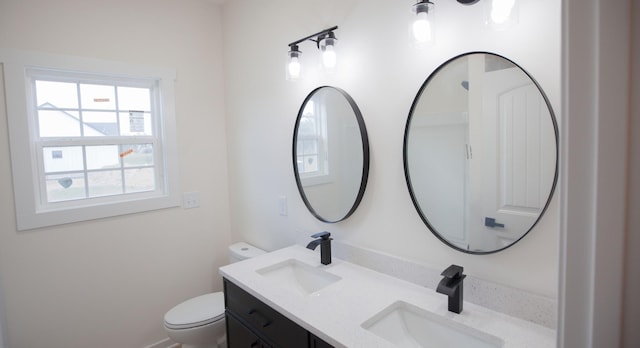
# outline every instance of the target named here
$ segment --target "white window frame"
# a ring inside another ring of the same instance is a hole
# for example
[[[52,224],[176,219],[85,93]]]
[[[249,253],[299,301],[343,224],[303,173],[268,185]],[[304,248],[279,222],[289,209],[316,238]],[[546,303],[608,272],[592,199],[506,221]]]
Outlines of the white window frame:
[[[180,205],[175,119],[174,88],[176,72],[171,68],[114,62],[85,58],[8,50],[1,50],[0,61],[3,66],[10,139],[10,144],[17,226],[17,230],[23,230],[173,207]],[[32,93],[31,79],[28,75],[29,69],[42,69],[74,73],[87,74],[118,79],[153,80],[159,90],[158,120],[153,129],[155,141],[154,150],[156,177],[156,185],[159,189],[155,191],[90,198],[54,203],[46,203],[41,197],[42,154],[38,143],[37,122]]]

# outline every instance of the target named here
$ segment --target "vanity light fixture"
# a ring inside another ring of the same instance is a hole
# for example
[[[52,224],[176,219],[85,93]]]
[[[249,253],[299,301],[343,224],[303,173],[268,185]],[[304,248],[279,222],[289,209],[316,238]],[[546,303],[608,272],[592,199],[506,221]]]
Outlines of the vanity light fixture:
[[[322,52],[322,63],[325,69],[331,70],[336,66],[337,58],[335,47],[337,40],[334,32],[339,26],[333,26],[333,27],[326,29],[303,38],[295,41],[289,44],[288,59],[286,69],[286,75],[288,80],[294,81],[299,78],[302,69],[300,59],[302,53],[299,49],[299,44],[307,40],[314,42],[319,50]]]

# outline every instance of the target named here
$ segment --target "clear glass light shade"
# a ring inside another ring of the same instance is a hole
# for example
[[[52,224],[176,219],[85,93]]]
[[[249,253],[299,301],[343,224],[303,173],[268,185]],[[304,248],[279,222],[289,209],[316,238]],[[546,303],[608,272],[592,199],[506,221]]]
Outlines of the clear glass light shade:
[[[491,19],[494,23],[499,24],[506,22],[511,16],[512,11],[515,4],[515,0],[493,0],[492,3],[491,15]]]
[[[325,69],[329,70],[333,70],[335,68],[337,61],[337,56],[335,48],[337,41],[333,35],[333,33],[328,33],[329,36],[321,40],[319,47],[322,53],[322,64]]]
[[[327,45],[324,50],[322,54],[322,58],[323,64],[325,68],[332,69],[336,66],[337,58],[336,52],[334,46],[332,45]]]
[[[288,54],[288,58],[286,66],[286,76],[287,80],[295,81],[300,77],[301,67],[300,61],[299,60],[299,56],[302,54],[298,51],[290,51]]]
[[[427,12],[420,12],[416,14],[417,16],[412,25],[412,33],[414,41],[419,44],[424,43],[430,42],[432,38],[431,24],[429,20]]]
[[[413,14],[409,24],[409,34],[414,45],[419,47],[432,42],[433,38],[433,12],[434,8],[433,3],[426,0],[421,0],[413,6],[412,10]]]
[[[492,0],[487,7],[487,23],[496,30],[505,30],[517,23],[517,0]]]

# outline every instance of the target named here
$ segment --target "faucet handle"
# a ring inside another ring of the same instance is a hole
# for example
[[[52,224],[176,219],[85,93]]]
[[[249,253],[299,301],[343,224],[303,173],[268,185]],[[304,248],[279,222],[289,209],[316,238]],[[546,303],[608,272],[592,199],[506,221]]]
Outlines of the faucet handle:
[[[455,265],[451,265],[440,274],[446,278],[451,279],[465,277],[465,275],[463,275],[463,267],[461,266]]]
[[[322,238],[322,240],[329,240],[330,234],[329,232],[325,231],[311,235],[313,236],[310,237],[315,238]]]

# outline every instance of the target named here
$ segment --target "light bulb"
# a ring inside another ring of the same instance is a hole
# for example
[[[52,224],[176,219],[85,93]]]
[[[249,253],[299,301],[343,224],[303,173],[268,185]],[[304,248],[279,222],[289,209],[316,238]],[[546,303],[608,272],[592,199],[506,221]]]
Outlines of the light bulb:
[[[417,17],[413,23],[412,27],[412,31],[414,39],[417,43],[425,43],[431,41],[431,24],[429,21],[428,16],[426,11],[422,12],[418,12]]]
[[[336,52],[333,45],[326,45],[322,54],[323,66],[324,64],[325,68],[332,69],[336,66],[337,59]]]
[[[301,68],[301,66],[299,62],[298,57],[291,57],[287,67],[288,71],[288,75],[289,79],[293,80],[298,78],[300,74]]]
[[[431,42],[433,38],[433,27],[432,29],[433,13],[434,8],[432,2],[428,0],[420,0],[412,7],[412,11],[415,15],[413,16],[409,26],[410,35],[415,46],[417,47],[421,47],[425,44]]]
[[[325,35],[320,37],[318,46],[322,53],[322,64],[326,70],[331,71],[336,67],[337,57],[335,47],[337,40],[333,32],[331,31]]]
[[[491,8],[491,19],[493,23],[498,24],[502,24],[506,22],[510,19],[513,8],[515,4],[515,0],[493,0]]]
[[[286,76],[287,80],[295,81],[299,78],[301,70],[301,65],[299,59],[301,53],[298,49],[297,45],[290,46],[290,50],[287,54],[288,58],[286,66]]]

